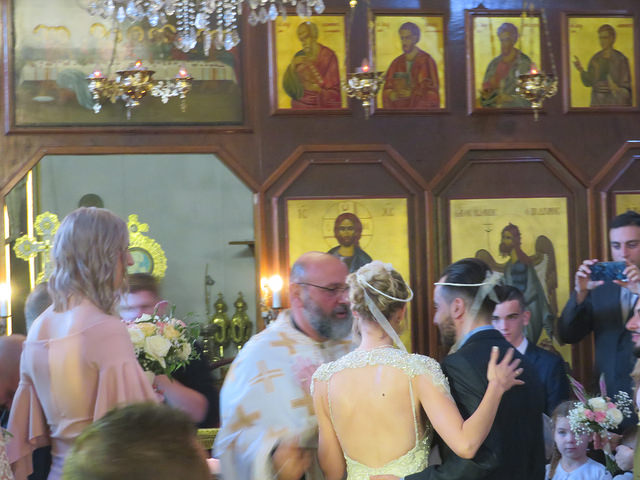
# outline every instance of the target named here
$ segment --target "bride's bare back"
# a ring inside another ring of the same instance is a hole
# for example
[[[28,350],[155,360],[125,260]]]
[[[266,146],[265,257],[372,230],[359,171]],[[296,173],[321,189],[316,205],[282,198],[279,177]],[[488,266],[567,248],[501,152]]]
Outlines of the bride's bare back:
[[[337,361],[323,366],[314,374],[316,394],[323,394],[329,411],[329,415],[344,455],[349,479],[364,478],[368,475],[382,473],[408,474],[420,470],[426,466],[431,437],[431,427],[422,425],[419,412],[420,406],[415,380],[418,375],[448,396],[446,380],[437,362],[427,357],[409,354],[387,347],[367,351],[357,350]]]

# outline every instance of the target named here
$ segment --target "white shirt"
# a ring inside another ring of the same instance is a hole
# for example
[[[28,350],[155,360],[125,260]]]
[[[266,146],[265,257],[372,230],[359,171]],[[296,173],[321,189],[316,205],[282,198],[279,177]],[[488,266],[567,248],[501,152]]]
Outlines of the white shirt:
[[[529,343],[526,337],[523,337],[523,340],[519,346],[515,347],[517,351],[524,355]]]

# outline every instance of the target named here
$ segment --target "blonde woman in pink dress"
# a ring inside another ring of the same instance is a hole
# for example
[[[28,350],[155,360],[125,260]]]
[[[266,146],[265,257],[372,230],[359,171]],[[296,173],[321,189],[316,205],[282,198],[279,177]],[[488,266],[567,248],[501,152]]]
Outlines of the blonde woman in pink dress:
[[[13,436],[7,444],[7,452],[16,480],[25,480],[32,470],[31,456],[34,449],[47,444],[52,446],[52,465],[48,480],[61,479],[64,460],[76,437],[90,424],[116,405],[158,400],[151,385],[137,362],[126,327],[115,313],[121,294],[126,288],[126,268],[133,263],[128,250],[128,230],[124,221],[105,209],[81,208],[66,216],[56,234],[52,251],[54,267],[48,286],[53,303],[34,323],[24,344],[21,360],[20,381],[11,410],[8,429]]]

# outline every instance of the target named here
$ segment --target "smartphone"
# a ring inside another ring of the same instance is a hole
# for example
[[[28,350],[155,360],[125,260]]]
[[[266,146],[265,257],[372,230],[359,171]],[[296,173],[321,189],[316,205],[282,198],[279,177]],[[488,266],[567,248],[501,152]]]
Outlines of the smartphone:
[[[626,267],[626,262],[599,262],[589,267],[591,271],[590,278],[595,281],[612,281],[614,280],[627,281],[627,277],[623,273]]]

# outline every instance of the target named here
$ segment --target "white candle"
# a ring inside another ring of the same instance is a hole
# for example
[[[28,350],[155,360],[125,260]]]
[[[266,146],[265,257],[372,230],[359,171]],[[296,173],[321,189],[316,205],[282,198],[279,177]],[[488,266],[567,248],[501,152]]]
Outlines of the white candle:
[[[0,317],[8,317],[9,305],[11,294],[10,286],[8,283],[0,284]]]
[[[278,275],[273,275],[269,280],[269,287],[272,293],[272,308],[281,308],[281,298],[280,293],[282,289],[283,283],[282,278]]]

